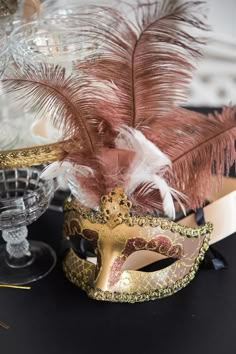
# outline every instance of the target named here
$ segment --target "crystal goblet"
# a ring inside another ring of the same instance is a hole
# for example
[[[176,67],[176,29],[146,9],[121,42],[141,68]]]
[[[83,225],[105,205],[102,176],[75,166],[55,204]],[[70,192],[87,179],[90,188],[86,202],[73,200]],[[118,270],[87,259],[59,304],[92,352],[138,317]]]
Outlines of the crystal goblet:
[[[40,10],[40,17],[47,17],[48,15],[52,16],[63,15],[72,15],[77,14],[81,11],[81,7],[85,5],[88,6],[103,6],[107,5],[112,6],[116,5],[116,7],[119,3],[115,1],[109,0],[79,0],[81,1],[75,0],[45,0],[42,4]],[[99,10],[95,9],[96,13]]]
[[[61,16],[63,17],[50,18],[42,20],[31,22],[18,27],[18,28],[13,31],[10,37],[11,47],[11,51],[16,64],[20,67],[27,65],[33,64],[34,66],[41,65],[42,62],[62,65],[71,73],[73,60],[78,59],[83,48],[83,42],[80,37],[76,33],[76,27],[79,20],[76,18],[70,18],[67,16]]]
[[[27,226],[39,218],[47,209],[54,193],[54,180],[49,180],[45,181],[40,178],[41,170],[33,168],[24,168],[0,170],[0,228],[2,231],[2,236],[6,244],[0,245],[0,283],[11,284],[25,284],[40,279],[49,273],[53,268],[56,262],[56,256],[54,251],[47,244],[37,241],[28,241],[27,238],[28,231]]]

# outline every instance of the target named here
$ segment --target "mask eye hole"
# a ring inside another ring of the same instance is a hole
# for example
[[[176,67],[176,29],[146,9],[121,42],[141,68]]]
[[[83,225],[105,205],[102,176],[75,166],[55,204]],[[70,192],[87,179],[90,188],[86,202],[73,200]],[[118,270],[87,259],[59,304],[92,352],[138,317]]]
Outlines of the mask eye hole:
[[[168,267],[177,261],[175,260],[177,259],[170,258],[166,258],[161,260],[160,260],[144,267],[140,269],[139,270],[139,271],[146,272],[154,272],[160,270],[161,270]]]
[[[77,236],[72,239],[73,248],[76,253],[85,260],[87,257],[91,257],[95,259],[96,257],[95,251],[93,246],[92,242],[85,239],[81,237]]]
[[[155,252],[145,250],[141,250],[135,252],[128,256],[122,267],[122,271],[127,270],[138,270],[144,272],[152,272],[156,271],[161,270],[168,267],[172,264],[176,262],[178,260],[175,258],[167,257],[163,255],[159,254]]]

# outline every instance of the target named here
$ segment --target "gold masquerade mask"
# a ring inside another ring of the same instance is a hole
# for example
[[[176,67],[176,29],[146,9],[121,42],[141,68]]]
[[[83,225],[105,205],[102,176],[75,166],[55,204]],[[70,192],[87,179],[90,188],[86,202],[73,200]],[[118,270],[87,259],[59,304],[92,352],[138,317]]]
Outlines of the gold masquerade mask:
[[[171,295],[187,285],[194,277],[208,247],[209,240],[213,227],[211,222],[197,228],[192,228],[181,225],[163,218],[148,216],[139,217],[130,215],[131,203],[120,188],[115,188],[112,192],[101,198],[101,212],[94,212],[81,208],[75,200],[65,203],[65,217],[64,232],[65,236],[74,237],[79,235],[90,242],[97,256],[97,264],[81,258],[71,248],[66,257],[64,263],[64,270],[68,279],[87,292],[90,297],[99,300],[126,302],[137,302],[159,298]],[[160,259],[170,258],[176,261],[164,269],[148,273],[135,270],[137,265],[136,257],[139,262],[149,262],[153,254]]]

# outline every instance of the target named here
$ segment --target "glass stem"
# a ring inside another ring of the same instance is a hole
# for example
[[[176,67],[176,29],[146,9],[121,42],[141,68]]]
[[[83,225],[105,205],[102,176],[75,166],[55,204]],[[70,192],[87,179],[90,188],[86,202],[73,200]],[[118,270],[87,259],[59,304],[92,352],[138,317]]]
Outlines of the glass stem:
[[[31,260],[31,255],[29,247],[30,247],[28,240],[27,241],[28,230],[26,226],[22,226],[14,229],[4,230],[2,232],[2,236],[3,238],[6,243],[7,259],[8,264],[13,267],[22,267],[29,264],[30,258]]]

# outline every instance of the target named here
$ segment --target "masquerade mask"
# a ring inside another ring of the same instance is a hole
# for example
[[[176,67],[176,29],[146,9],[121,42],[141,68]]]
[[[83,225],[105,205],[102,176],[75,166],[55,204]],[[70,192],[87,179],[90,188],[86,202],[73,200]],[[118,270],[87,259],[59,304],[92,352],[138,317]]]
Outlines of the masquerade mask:
[[[65,210],[65,235],[73,236],[80,235],[91,243],[97,256],[97,261],[96,265],[77,256],[75,252],[71,249],[67,255],[64,264],[65,273],[70,280],[87,292],[90,297],[100,300],[130,302],[150,300],[170,295],[176,292],[185,286],[193,279],[201,261],[204,257],[205,252],[208,248],[208,244],[213,227],[211,223],[207,223],[203,226],[193,229],[162,218],[147,216],[130,216],[131,203],[121,189],[117,188],[101,199],[101,211],[96,213],[80,208],[75,201],[66,203]],[[136,260],[131,258],[135,256],[148,259],[148,253],[156,253],[159,259],[166,258],[172,258],[176,262],[163,269],[149,273],[133,270],[132,265]]]
[[[74,199],[65,203],[64,235],[70,242],[71,247],[64,260],[64,271],[69,280],[87,292],[88,296],[98,300],[125,302],[138,302],[155,299],[171,295],[186,286],[194,277],[209,245],[235,232],[236,228],[235,210],[236,200],[236,180],[231,178],[224,178],[223,187],[220,193],[211,197],[212,203],[207,205],[204,209],[205,216],[211,221],[199,227],[195,224],[194,214],[183,219],[178,223],[162,218],[147,216],[130,216],[131,203],[121,189],[117,188],[106,196],[102,197],[100,212],[91,212],[91,210],[85,209]],[[88,240],[97,257],[96,264],[90,259],[83,259],[72,246],[76,238]],[[149,272],[137,270],[147,265],[167,258],[174,260],[172,264],[160,270]],[[212,221],[215,225],[214,232]]]

